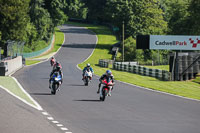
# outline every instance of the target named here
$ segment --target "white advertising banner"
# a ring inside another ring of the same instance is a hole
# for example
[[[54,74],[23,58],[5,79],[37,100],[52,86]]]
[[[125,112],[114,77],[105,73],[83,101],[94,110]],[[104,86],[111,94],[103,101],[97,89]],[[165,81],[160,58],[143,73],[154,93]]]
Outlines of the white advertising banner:
[[[150,35],[150,47],[148,48],[153,49],[158,49],[175,50],[200,50],[200,36],[185,36],[169,35]]]

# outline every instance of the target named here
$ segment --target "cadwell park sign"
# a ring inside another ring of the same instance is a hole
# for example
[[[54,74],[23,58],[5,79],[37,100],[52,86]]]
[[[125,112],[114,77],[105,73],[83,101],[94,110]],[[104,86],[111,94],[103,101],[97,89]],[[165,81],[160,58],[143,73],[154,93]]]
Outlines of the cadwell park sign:
[[[139,49],[161,50],[175,50],[174,54],[171,54],[169,58],[169,62],[171,75],[171,79],[174,80],[187,80],[192,79],[197,75],[195,74],[200,73],[200,53],[196,51],[200,50],[200,36],[196,36],[166,35],[138,35],[136,39],[136,48]],[[188,51],[186,52],[180,52],[182,51]]]
[[[156,49],[173,50],[200,50],[200,36],[187,36],[169,35],[138,35],[137,38],[137,49]]]

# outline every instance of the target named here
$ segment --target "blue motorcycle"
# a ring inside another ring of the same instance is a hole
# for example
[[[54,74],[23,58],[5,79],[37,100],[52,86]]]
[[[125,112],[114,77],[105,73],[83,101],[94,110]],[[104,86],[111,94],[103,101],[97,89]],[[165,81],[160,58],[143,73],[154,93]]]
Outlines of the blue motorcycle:
[[[52,77],[51,80],[51,86],[52,84],[51,89],[51,94],[55,95],[57,90],[60,90],[58,89],[61,84],[62,79],[61,75],[57,72],[55,72]]]

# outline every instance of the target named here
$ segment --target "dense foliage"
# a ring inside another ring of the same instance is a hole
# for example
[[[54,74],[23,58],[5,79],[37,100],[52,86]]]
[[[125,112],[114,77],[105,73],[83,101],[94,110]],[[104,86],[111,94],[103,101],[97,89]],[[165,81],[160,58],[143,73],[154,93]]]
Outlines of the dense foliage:
[[[163,35],[167,34],[178,35],[200,35],[200,26],[199,22],[200,16],[199,12],[200,4],[200,0],[174,0],[176,1],[168,0],[13,0],[0,0],[0,37],[1,47],[6,46],[5,44],[6,40],[20,40],[26,41],[26,45],[32,50],[35,50],[38,45],[44,45],[49,39],[54,31],[55,27],[64,23],[69,18],[80,20],[82,19],[95,23],[112,25],[114,27],[118,27],[118,35],[122,33],[122,24],[124,21],[125,33],[125,60],[134,60],[147,61],[152,58],[156,59],[158,51],[150,51],[148,50],[144,51],[136,50],[135,43],[135,39],[138,34],[152,34]],[[159,60],[166,57],[169,52],[163,51],[159,51]],[[118,37],[121,41],[121,36]]]

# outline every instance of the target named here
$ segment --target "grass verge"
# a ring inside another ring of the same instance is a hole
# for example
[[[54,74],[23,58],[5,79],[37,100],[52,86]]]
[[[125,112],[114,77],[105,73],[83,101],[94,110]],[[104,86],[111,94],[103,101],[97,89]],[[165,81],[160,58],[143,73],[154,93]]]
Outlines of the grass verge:
[[[157,69],[169,71],[169,65],[160,65],[158,66],[143,66],[145,67],[155,69]]]
[[[12,77],[2,76],[0,76],[0,85],[7,89],[14,94],[25,100],[31,104],[36,106],[33,102],[20,88]]]
[[[161,81],[155,78],[151,77],[143,76],[131,73],[112,70],[112,72],[116,80],[120,80],[121,81],[151,89],[165,92],[177,95],[186,97],[200,100],[200,85],[197,83],[189,81]],[[100,75],[104,73],[108,69],[106,68],[102,68],[98,66],[98,63],[99,59],[110,59],[111,55],[109,53],[109,49],[111,45],[117,42],[116,38],[109,29],[109,28],[102,26],[97,26],[85,24],[71,23],[71,24],[88,28],[90,30],[91,30],[96,33],[98,38],[98,42],[96,48],[94,52],[90,58],[84,62],[78,65],[82,70],[86,64],[90,63],[94,70],[96,75]],[[168,70],[170,69],[166,68],[164,68]]]

